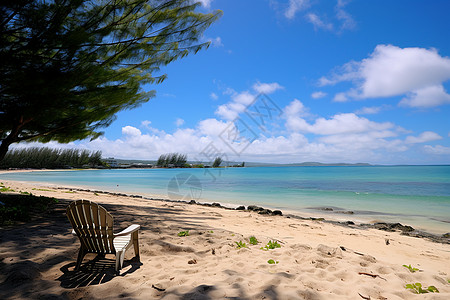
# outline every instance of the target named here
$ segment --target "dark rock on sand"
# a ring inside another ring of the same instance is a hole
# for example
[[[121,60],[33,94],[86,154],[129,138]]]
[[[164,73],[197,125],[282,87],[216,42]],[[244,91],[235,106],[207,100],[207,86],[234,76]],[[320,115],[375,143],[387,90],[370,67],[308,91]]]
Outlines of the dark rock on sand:
[[[387,223],[379,222],[381,223],[376,223],[372,226],[374,226],[374,228],[381,230],[390,231],[392,232],[398,230],[404,232],[409,232],[414,231],[414,228],[410,226],[406,225],[403,225],[399,223]]]
[[[352,211],[335,211],[335,213],[348,214],[354,214],[354,212]]]
[[[282,212],[279,210],[274,210],[272,213],[272,215],[277,215],[282,216]]]
[[[240,206],[235,209],[237,210],[245,210],[246,209],[245,206]]]
[[[249,205],[247,209],[250,211],[254,211],[257,212],[263,210],[264,210],[264,208],[253,205]]]
[[[271,213],[273,212],[269,209],[262,209],[258,211],[258,214],[265,215],[273,214]]]

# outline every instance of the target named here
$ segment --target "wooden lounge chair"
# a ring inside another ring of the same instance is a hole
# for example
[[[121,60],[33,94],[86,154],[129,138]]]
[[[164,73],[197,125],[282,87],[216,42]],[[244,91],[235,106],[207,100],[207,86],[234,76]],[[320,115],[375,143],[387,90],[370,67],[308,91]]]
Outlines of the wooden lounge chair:
[[[138,233],[141,226],[134,224],[117,234],[113,234],[113,218],[111,214],[107,212],[105,208],[93,202],[86,200],[78,200],[71,202],[66,211],[68,218],[73,228],[72,234],[77,235],[81,244],[75,269],[78,270],[86,253],[96,253],[101,256],[108,254],[116,254],[116,259],[115,270],[118,275],[123,265],[125,251],[134,245],[135,256],[139,259],[139,254]]]

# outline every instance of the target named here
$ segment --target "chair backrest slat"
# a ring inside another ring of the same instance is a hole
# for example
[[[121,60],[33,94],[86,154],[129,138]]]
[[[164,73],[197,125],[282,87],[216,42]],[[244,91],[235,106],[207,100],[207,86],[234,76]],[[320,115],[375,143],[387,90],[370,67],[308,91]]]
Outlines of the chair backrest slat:
[[[92,253],[111,254],[115,254],[115,250],[113,244],[113,217],[102,206],[87,200],[78,200],[71,203],[67,209],[67,215],[79,239],[86,251]]]
[[[92,205],[91,209],[92,217],[92,221],[94,225],[93,230],[93,234],[95,237],[95,243],[99,252],[100,253],[104,253],[106,252],[102,242],[101,241],[101,235],[102,235],[99,224],[99,209],[98,205]]]

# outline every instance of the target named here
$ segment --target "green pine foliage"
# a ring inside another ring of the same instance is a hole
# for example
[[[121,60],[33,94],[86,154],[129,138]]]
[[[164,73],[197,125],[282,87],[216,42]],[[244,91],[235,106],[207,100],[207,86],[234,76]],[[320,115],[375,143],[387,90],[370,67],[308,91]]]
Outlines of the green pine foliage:
[[[5,157],[0,163],[0,168],[4,169],[9,168],[34,168],[38,169],[45,168],[49,169],[66,168],[76,168],[97,167],[102,165],[101,156],[102,155],[101,151],[93,151],[74,149],[54,149],[46,147],[39,148],[34,147],[28,148],[14,149],[8,152]]]
[[[168,167],[174,167],[181,168],[186,166],[187,159],[187,155],[186,154],[174,153],[171,153],[167,154],[162,154],[158,159],[156,165],[159,167],[167,168]]]
[[[213,163],[212,167],[214,168],[218,168],[221,164],[223,161],[224,160],[220,157],[216,157]]]
[[[63,143],[89,138],[95,139],[104,133],[100,130],[110,125],[118,112],[137,107],[155,95],[155,91],[143,89],[143,85],[162,83],[167,76],[160,72],[160,68],[174,61],[207,48],[211,42],[201,42],[204,31],[222,15],[221,10],[206,14],[197,12],[200,2],[188,0],[123,0],[119,1],[101,0],[69,0],[65,1],[43,0],[2,1],[0,8],[0,142],[0,161],[5,156],[11,144],[23,141],[37,141],[45,143],[53,140]]]

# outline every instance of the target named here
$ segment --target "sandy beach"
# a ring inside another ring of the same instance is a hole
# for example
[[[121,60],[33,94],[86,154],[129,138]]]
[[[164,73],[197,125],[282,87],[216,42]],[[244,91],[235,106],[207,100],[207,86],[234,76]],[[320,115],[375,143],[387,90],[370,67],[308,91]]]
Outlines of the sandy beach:
[[[255,212],[233,210],[182,203],[137,198],[9,181],[3,181],[4,185],[18,191],[53,197],[60,200],[50,214],[39,216],[29,223],[0,228],[0,299],[276,299],[450,299],[450,244],[433,242],[426,239],[406,236],[393,232],[344,226],[316,220],[305,220],[284,216],[261,215]],[[134,260],[133,248],[126,253],[124,268],[118,277],[114,273],[114,256],[107,255],[105,259],[95,259],[95,255],[88,254],[81,269],[74,271],[79,244],[78,239],[70,234],[71,226],[64,212],[68,203],[77,199],[87,199],[101,204],[114,216],[116,233],[132,224],[140,224],[140,262]],[[421,283],[423,287],[435,286],[440,292],[416,295],[404,286],[411,283]],[[277,241],[282,248],[261,250],[270,241]],[[256,246],[248,243],[252,235],[260,242]],[[402,265],[410,265],[420,270],[413,273]],[[247,247],[238,249],[235,242],[245,242]],[[179,231],[189,231],[189,236],[179,237]]]

